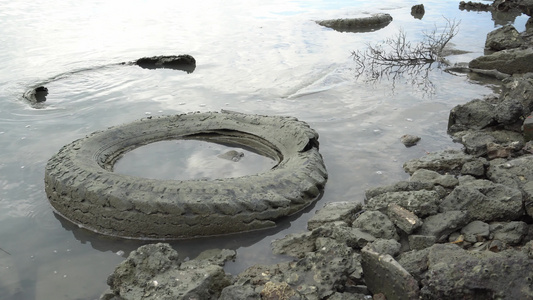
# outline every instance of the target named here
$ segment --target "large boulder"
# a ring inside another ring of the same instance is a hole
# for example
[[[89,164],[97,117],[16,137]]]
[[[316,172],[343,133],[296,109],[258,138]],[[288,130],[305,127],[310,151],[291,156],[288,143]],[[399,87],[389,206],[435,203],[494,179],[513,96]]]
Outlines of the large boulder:
[[[529,216],[533,216],[533,155],[529,155],[506,161],[494,161],[490,166],[487,172],[487,175],[492,181],[508,187],[509,188],[517,189],[522,192],[526,211]]]
[[[225,273],[221,265],[226,260],[235,256],[235,252],[231,250],[211,251],[207,254],[200,254],[201,258],[182,263],[178,259],[178,254],[169,244],[159,243],[145,245],[130,253],[127,259],[117,266],[114,272],[109,277],[107,282],[111,290],[102,295],[101,300],[149,299],[218,299],[223,288],[231,284],[231,280]]]
[[[485,43],[485,47],[492,50],[498,51],[506,49],[518,48],[522,45],[524,41],[516,29],[511,25],[506,25],[491,32],[487,34],[486,42]]]
[[[423,287],[420,291],[423,299],[532,299],[533,289],[531,283],[533,276],[533,261],[520,251],[507,251],[500,253],[495,253],[488,251],[466,251],[453,244],[436,244],[430,248],[427,261],[428,270],[422,282]]]
[[[533,72],[533,48],[528,48],[526,49],[514,49],[499,51],[489,55],[486,55],[476,58],[469,63],[469,67],[473,69],[479,69],[490,70],[494,69],[500,72],[508,74],[519,74]]]
[[[452,133],[472,129],[477,130],[485,128],[495,124],[495,114],[496,112],[493,105],[482,99],[475,99],[464,104],[455,106],[450,112],[448,123],[448,132]]]
[[[466,211],[471,218],[483,221],[494,221],[498,220],[509,221],[515,220],[519,218],[523,215],[522,202],[522,193],[518,189],[486,180],[474,180],[456,187],[439,205],[439,210],[442,212],[454,211],[459,210]]]

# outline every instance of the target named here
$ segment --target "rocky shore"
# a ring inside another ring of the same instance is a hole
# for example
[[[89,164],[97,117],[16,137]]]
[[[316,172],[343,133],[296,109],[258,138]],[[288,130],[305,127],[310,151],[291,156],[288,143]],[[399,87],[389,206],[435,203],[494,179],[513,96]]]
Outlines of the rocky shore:
[[[235,276],[224,274],[223,263],[235,257],[233,250],[214,250],[202,253],[197,259],[179,263],[177,252],[165,243],[145,245],[130,254],[108,279],[109,289],[100,299],[314,299],[533,299],[533,141],[533,123],[531,115],[533,110],[533,21],[530,17],[526,31],[519,33],[509,24],[488,34],[486,46],[492,53],[471,61],[467,70],[503,79],[500,95],[477,99],[451,109],[448,130],[454,141],[464,145],[463,150],[443,150],[406,162],[403,167],[410,176],[409,180],[367,190],[364,203],[352,202],[329,203],[318,211],[308,222],[308,231],[289,235],[272,243],[273,253],[293,256],[293,260],[273,265],[256,265]],[[500,9],[505,5],[531,15],[533,1],[496,1],[489,9]]]

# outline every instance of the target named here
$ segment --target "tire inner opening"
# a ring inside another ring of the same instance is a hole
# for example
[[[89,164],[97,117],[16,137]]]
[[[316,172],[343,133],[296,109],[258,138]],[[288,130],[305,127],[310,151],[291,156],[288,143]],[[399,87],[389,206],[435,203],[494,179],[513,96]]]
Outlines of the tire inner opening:
[[[254,149],[240,144],[197,136],[192,136],[187,138],[159,141],[140,146],[125,153],[115,162],[113,168],[114,172],[126,175],[162,180],[210,180],[222,178],[231,178],[257,174],[266,172],[274,167],[280,162],[272,157],[266,156],[264,152],[260,154],[258,149]]]

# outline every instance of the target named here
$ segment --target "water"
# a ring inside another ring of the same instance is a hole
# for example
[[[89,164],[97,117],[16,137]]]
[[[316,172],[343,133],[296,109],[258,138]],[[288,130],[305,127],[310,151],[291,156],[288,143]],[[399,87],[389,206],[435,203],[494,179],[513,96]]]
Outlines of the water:
[[[140,177],[156,179],[186,180],[195,179],[211,180],[218,178],[231,178],[263,173],[273,168],[279,162],[251,151],[253,149],[244,149],[236,145],[227,145],[197,140],[175,140],[152,143],[129,152],[114,164],[114,172]]]
[[[208,1],[180,3],[173,1],[12,1],[0,0],[0,149],[0,247],[9,253],[0,252],[0,294],[5,299],[96,299],[106,287],[106,277],[129,252],[146,242],[109,238],[85,231],[54,215],[44,192],[43,175],[46,161],[65,144],[98,130],[150,116],[226,109],[249,113],[293,116],[309,123],[320,135],[320,147],[330,175],[323,195],[312,208],[282,221],[275,229],[229,236],[173,242],[181,257],[194,257],[204,249],[228,248],[237,250],[237,260],[227,265],[226,270],[234,274],[255,263],[269,264],[286,258],[274,256],[269,247],[272,240],[293,232],[302,232],[315,210],[332,201],[363,201],[364,190],[372,186],[387,184],[408,178],[402,169],[403,162],[431,151],[460,147],[452,143],[446,132],[448,114],[451,107],[499,90],[497,85],[464,76],[455,76],[435,69],[429,73],[430,89],[409,84],[407,78],[393,84],[387,80],[371,83],[355,79],[351,51],[391,36],[403,29],[410,40],[421,40],[421,31],[444,27],[444,17],[461,21],[459,33],[452,41],[454,48],[471,52],[449,57],[450,62],[466,62],[482,54],[486,33],[503,24],[514,21],[518,31],[524,30],[525,17],[492,20],[491,13],[459,11],[457,1],[425,1],[426,13],[421,21],[410,16],[410,9],[417,1],[382,1],[378,4],[366,1]],[[367,33],[341,33],[317,25],[313,20],[359,16],[378,12],[390,13],[395,20],[383,30]],[[189,54],[197,59],[197,68],[190,74],[174,70],[152,70],[114,64],[147,56]],[[44,82],[50,91],[44,107],[33,108],[20,97],[28,88]],[[398,140],[404,134],[418,135],[423,138],[416,147],[406,148]],[[146,163],[156,158],[145,155]]]

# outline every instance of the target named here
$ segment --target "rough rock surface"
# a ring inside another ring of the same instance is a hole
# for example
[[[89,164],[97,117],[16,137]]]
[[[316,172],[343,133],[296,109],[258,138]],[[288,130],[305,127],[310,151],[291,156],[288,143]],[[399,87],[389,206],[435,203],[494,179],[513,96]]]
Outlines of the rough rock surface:
[[[479,57],[473,60],[469,63],[469,67],[473,69],[481,69],[490,70],[494,69],[505,74],[519,74],[533,72],[533,49],[530,48],[526,49],[513,49],[501,51],[492,54]]]
[[[421,291],[422,299],[533,299],[533,290],[531,283],[533,276],[533,261],[519,251],[514,251],[499,253],[494,253],[489,251],[475,252],[466,251],[454,245],[442,245],[438,244],[431,247],[428,256],[428,270],[425,277],[422,281],[423,287]]]
[[[444,151],[434,152],[430,153],[420,158],[411,160],[406,162],[403,166],[404,170],[410,174],[413,174],[416,170],[421,169],[426,169],[435,171],[440,172],[452,172],[461,170],[463,164],[467,162],[475,160],[475,157],[467,154],[460,150],[442,150]]]
[[[485,180],[477,180],[458,186],[440,203],[439,208],[441,212],[460,210],[466,211],[470,217],[481,221],[504,220],[515,220],[523,216],[522,204],[523,200],[520,190]]]
[[[181,263],[178,260],[178,253],[167,244],[160,243],[144,245],[132,252],[125,261],[121,263],[109,277],[107,281],[111,291],[102,295],[101,300],[124,299],[218,299],[223,288],[231,284],[230,279],[219,264],[224,261],[235,256],[235,252],[231,250],[224,250],[203,256],[204,258]]]
[[[391,22],[393,18],[388,14],[383,13],[379,13],[367,17],[355,18],[337,19],[325,20],[317,21],[317,24],[339,31],[344,32],[365,32],[374,31],[385,27]]]
[[[511,25],[507,25],[488,33],[485,45],[486,48],[497,51],[508,49],[517,48],[521,46],[524,42],[516,29]]]

